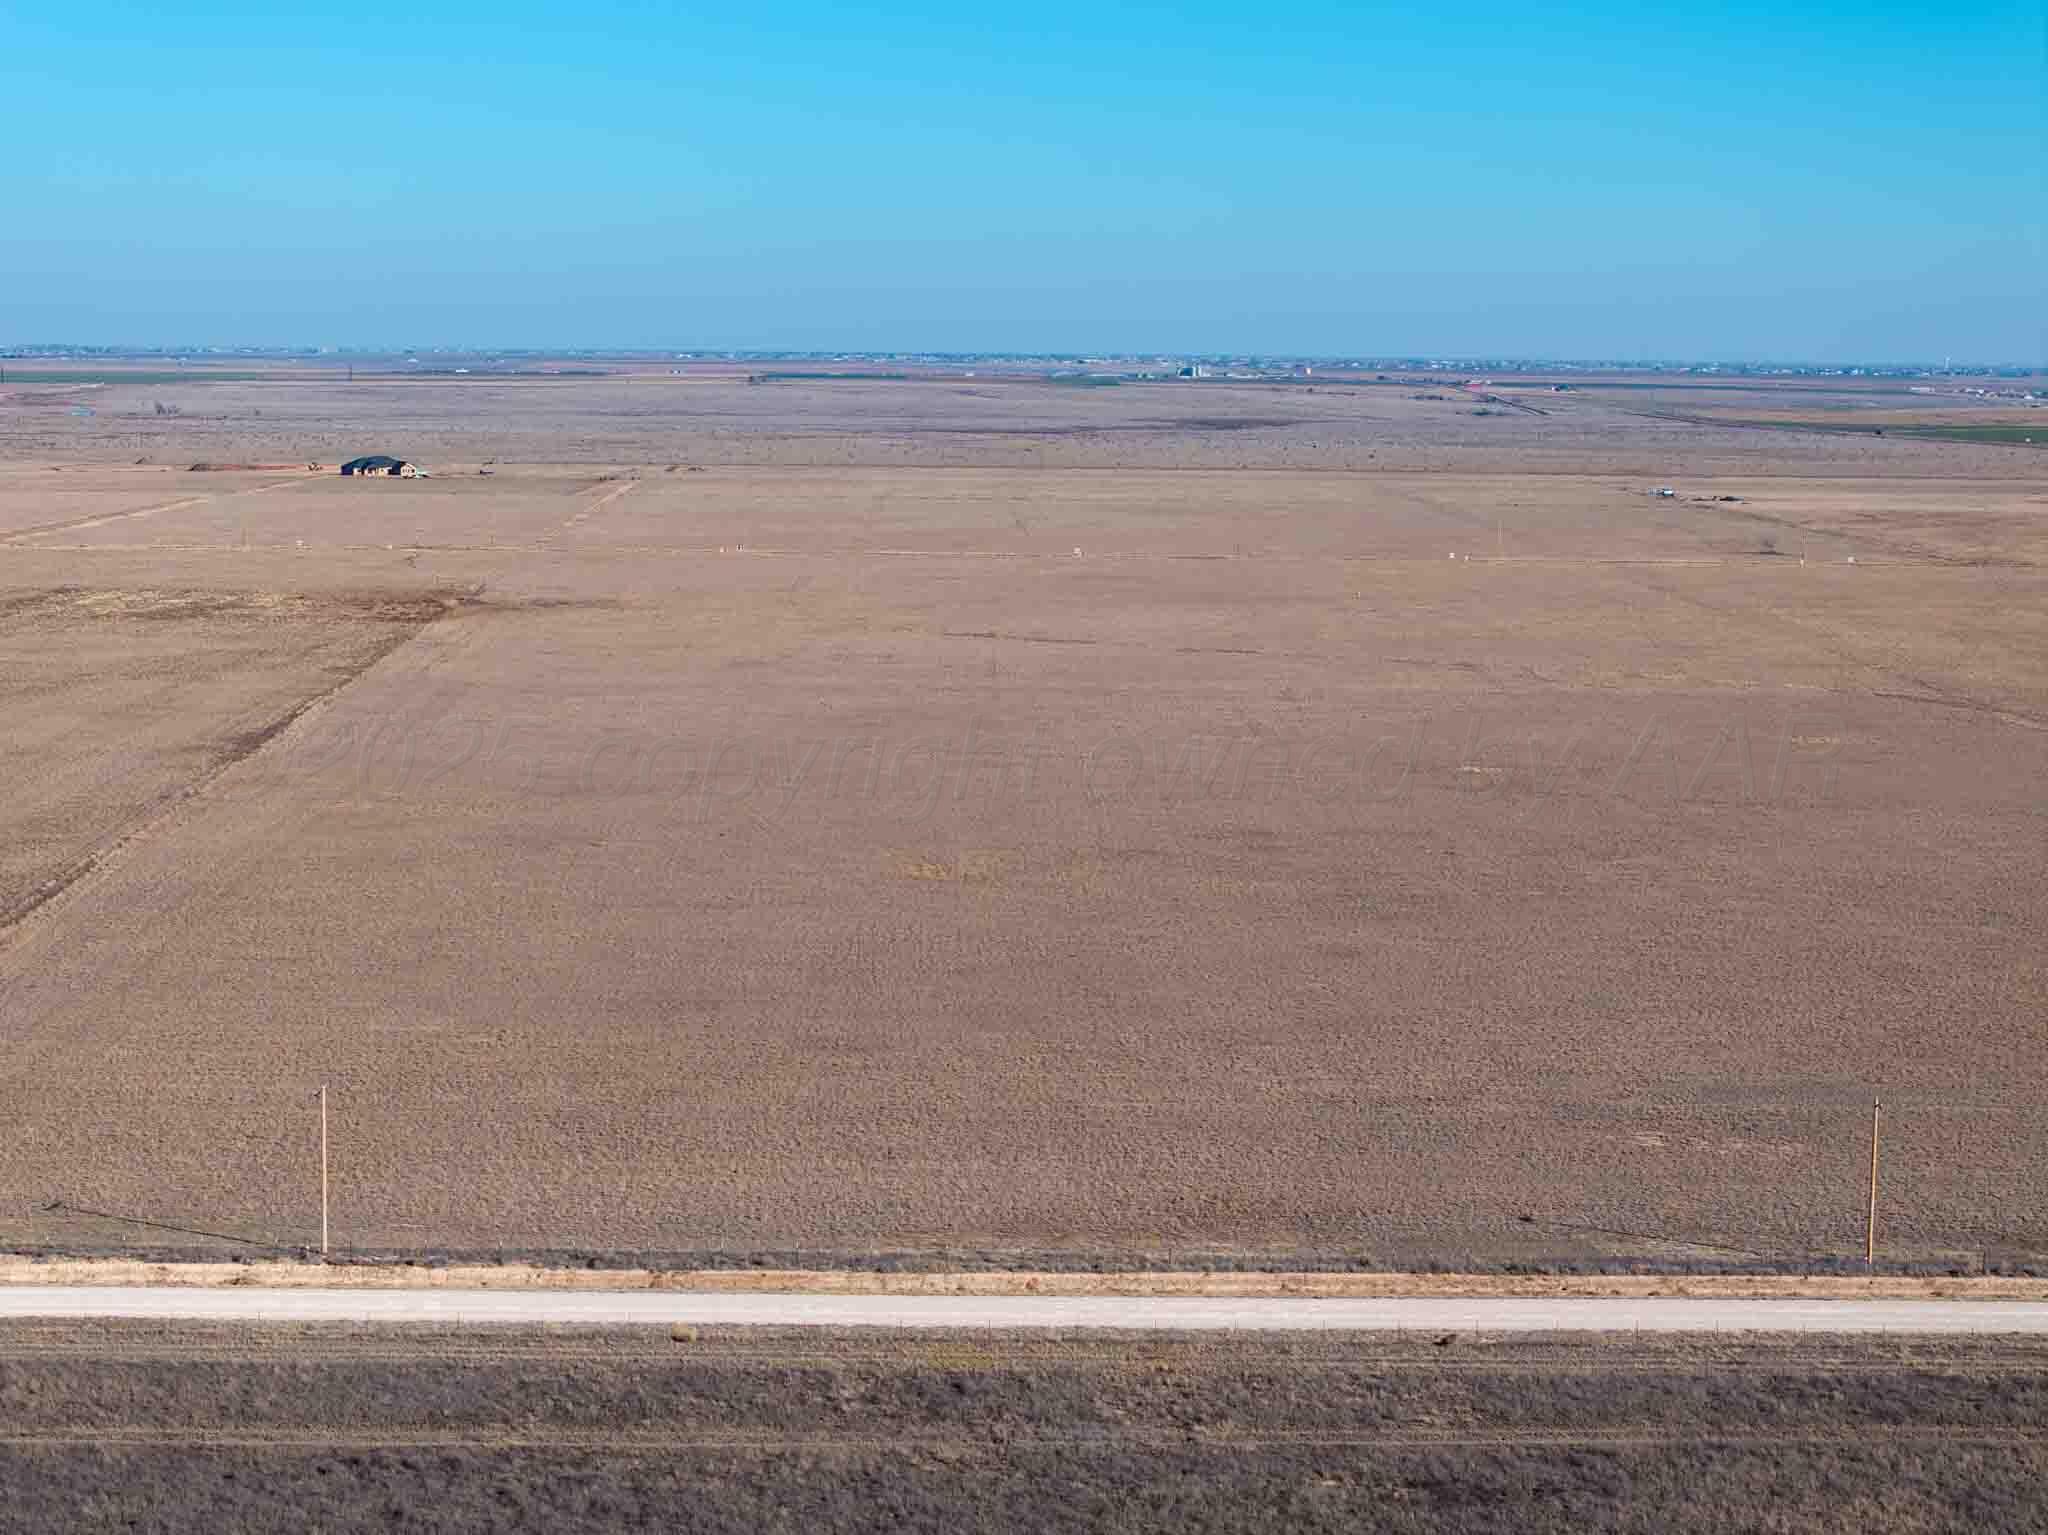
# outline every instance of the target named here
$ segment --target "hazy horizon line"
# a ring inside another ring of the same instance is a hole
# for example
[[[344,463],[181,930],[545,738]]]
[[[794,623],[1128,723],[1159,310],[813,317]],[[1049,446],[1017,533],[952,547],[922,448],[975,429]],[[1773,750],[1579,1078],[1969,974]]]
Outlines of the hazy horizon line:
[[[189,354],[308,357],[419,355],[621,357],[670,360],[819,359],[972,361],[997,360],[1077,363],[1118,361],[1283,363],[1329,365],[1510,365],[1624,369],[1691,368],[1749,369],[1782,368],[1815,371],[1908,370],[1934,373],[1995,370],[2048,371],[2048,359],[1889,358],[1831,361],[1792,357],[1605,357],[1593,355],[1405,351],[1313,353],[1280,350],[1048,349],[899,347],[885,348],[731,346],[479,344],[440,342],[405,345],[377,343],[316,344],[199,341],[98,343],[46,340],[0,343],[0,359],[84,354],[113,358]]]

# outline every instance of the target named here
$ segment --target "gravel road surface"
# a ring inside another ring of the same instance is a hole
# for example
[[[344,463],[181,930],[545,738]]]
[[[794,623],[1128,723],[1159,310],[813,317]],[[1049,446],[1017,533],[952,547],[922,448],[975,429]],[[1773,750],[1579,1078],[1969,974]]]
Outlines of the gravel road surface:
[[[1560,1299],[1262,1299],[824,1295],[783,1294],[398,1292],[61,1286],[0,1288],[0,1318],[135,1318],[223,1321],[338,1321],[609,1325],[736,1325],[923,1328],[1106,1328],[1156,1330],[1382,1330],[1626,1332],[2048,1333],[2048,1304],[2022,1302],[1564,1298]]]

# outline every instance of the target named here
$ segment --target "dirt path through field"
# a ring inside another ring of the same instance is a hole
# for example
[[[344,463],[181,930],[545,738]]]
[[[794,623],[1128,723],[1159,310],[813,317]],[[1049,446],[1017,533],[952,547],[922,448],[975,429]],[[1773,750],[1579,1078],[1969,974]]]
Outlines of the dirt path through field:
[[[255,496],[288,486],[303,483],[308,476],[302,473],[285,479],[273,480],[257,486],[219,493],[184,497],[140,508],[100,514],[14,530],[0,536],[0,545],[28,543],[54,534],[80,532],[118,522],[126,522],[214,503],[221,500]]]
[[[606,507],[622,498],[637,488],[638,482],[633,479],[608,488],[587,502],[563,523],[555,536],[559,537],[586,523]]]

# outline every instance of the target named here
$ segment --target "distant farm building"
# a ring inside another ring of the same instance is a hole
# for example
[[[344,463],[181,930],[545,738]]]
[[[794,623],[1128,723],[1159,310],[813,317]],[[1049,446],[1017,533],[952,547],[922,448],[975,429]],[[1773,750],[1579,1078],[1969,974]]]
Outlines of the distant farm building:
[[[383,475],[401,477],[419,477],[422,471],[410,462],[387,455],[378,454],[359,457],[341,465],[340,473],[345,476]]]

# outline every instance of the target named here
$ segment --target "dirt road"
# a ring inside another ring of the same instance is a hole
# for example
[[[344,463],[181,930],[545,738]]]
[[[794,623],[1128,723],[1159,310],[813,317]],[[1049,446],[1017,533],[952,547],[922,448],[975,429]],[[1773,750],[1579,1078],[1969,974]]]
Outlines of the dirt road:
[[[687,1294],[632,1292],[544,1293],[217,1289],[66,1286],[0,1288],[0,1318],[136,1318],[214,1321],[614,1325],[719,1325],[920,1328],[1103,1328],[1151,1331],[1234,1330],[1548,1332],[1679,1332],[1758,1331],[1818,1333],[2048,1334],[2048,1304],[2023,1302],[1565,1298],[1557,1299],[1341,1299]]]

